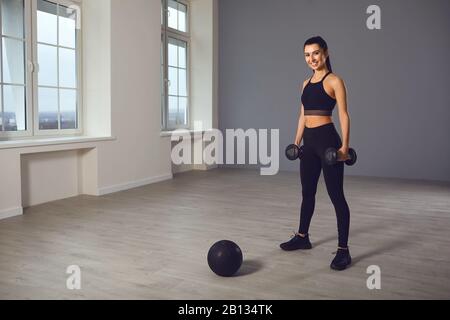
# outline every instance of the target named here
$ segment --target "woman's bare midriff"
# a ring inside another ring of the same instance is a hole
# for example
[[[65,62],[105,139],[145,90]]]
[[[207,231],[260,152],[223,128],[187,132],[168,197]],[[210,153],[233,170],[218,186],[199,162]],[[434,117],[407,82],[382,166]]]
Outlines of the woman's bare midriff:
[[[305,116],[305,126],[308,128],[313,128],[325,125],[333,122],[332,117],[324,116]]]

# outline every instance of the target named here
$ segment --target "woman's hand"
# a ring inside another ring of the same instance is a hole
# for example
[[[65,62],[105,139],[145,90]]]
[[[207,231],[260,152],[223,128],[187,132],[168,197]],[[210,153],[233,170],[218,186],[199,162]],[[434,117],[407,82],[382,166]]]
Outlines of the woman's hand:
[[[342,148],[338,150],[338,161],[345,161],[350,159],[350,157],[348,153],[349,152],[349,148],[344,146]]]

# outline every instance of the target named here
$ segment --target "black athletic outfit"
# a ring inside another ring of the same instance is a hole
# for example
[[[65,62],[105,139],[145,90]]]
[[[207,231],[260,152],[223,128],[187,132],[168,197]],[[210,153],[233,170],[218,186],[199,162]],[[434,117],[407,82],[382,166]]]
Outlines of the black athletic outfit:
[[[348,243],[350,220],[350,211],[344,195],[343,187],[344,173],[344,162],[340,161],[333,165],[327,165],[325,161],[325,151],[332,147],[338,150],[342,147],[342,141],[333,123],[314,128],[305,128],[303,137],[304,143],[304,154],[300,164],[300,171],[303,201],[301,207],[299,234],[308,234],[311,221],[314,212],[317,187],[318,182],[322,169],[328,193],[336,211],[339,240],[339,247],[347,248]],[[326,92],[323,86],[323,80],[332,72],[330,72],[318,83],[309,82],[303,91],[302,98],[302,102],[305,111],[305,115],[314,115],[331,116],[336,104],[336,100],[329,96]]]

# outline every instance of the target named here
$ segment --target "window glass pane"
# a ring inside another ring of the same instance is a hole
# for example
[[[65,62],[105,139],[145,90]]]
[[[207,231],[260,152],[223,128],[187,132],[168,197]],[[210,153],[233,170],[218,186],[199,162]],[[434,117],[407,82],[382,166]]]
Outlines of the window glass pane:
[[[72,48],[75,48],[76,42],[76,26],[77,12],[74,8],[70,8],[63,6],[59,6],[59,45]]]
[[[178,70],[177,68],[169,67],[169,95],[178,95]]]
[[[1,7],[2,29],[2,34],[5,35],[24,39],[24,4],[23,0],[1,0]]]
[[[161,0],[161,25],[164,25],[164,15],[165,7],[164,0]]]
[[[3,85],[4,113],[4,119],[5,131],[21,131],[26,130],[25,93],[25,87],[21,86],[17,86]]]
[[[58,89],[44,88],[39,88],[38,96],[39,102],[39,128],[42,130],[49,130],[58,129]]]
[[[178,10],[177,2],[172,0],[169,0],[168,3],[168,27],[175,29],[178,29]]]
[[[178,110],[178,99],[179,98],[170,96],[169,99],[168,118],[168,124],[167,124],[169,128],[172,128],[176,126]]]
[[[177,40],[172,38],[169,38],[168,49],[168,62],[169,66],[178,66],[178,53]]]
[[[1,96],[3,91],[2,92],[3,88],[3,87],[0,83],[0,91],[1,89],[0,94],[0,132],[3,131],[3,109]]]
[[[186,70],[182,69],[179,69],[178,79],[179,81],[179,96],[187,96],[187,77]]]
[[[187,52],[187,43],[183,41],[172,38],[169,37],[168,50],[169,66],[177,66],[181,68],[186,68]]]
[[[163,65],[164,65],[164,45],[163,36],[161,36],[161,41],[160,56],[160,64]]]
[[[76,50],[60,48],[59,51],[59,87],[77,88],[76,81]]]
[[[165,107],[165,96],[163,96],[165,95],[161,96],[161,127],[164,128],[164,123]]]
[[[22,40],[18,40],[6,38],[2,38],[3,48],[2,46],[3,54],[2,52],[3,60],[3,81],[7,83],[20,84],[25,84],[24,53],[24,43]]]
[[[187,13],[187,7],[183,4],[179,3],[178,6],[178,30],[184,32],[188,31],[187,30],[187,23],[186,19]]]
[[[57,86],[57,48],[52,46],[38,44],[38,58],[39,68],[38,79],[39,85],[48,86]]]
[[[61,125],[61,129],[75,129],[78,127],[77,120],[77,90],[72,90],[60,89],[60,103]]]
[[[160,76],[161,74],[160,81],[160,86],[161,94],[165,94],[164,89],[164,72],[162,64],[161,67],[161,71],[159,72],[161,72]]]
[[[160,72],[161,72],[160,76],[161,84],[160,82],[161,88],[160,86],[161,94],[161,127],[164,127],[165,104],[165,91],[164,86],[165,82],[164,77],[164,42],[162,37],[161,39],[161,55],[160,59],[161,61],[161,65]]]
[[[183,41],[179,41],[178,44],[178,66],[181,68],[186,68],[187,52],[187,43]]]
[[[37,3],[38,8],[37,17],[37,32],[38,42],[43,42],[55,45],[57,45],[57,5],[43,0],[38,0]]]
[[[187,98],[180,97],[179,100],[178,119],[179,124],[182,125],[187,125]]]

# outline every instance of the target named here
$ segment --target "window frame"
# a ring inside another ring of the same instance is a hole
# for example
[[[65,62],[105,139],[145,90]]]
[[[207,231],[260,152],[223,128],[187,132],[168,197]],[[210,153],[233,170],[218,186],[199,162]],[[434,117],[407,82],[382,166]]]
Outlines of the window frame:
[[[26,76],[25,91],[25,95],[26,99],[25,104],[26,112],[25,110],[27,128],[23,131],[0,131],[0,140],[11,140],[19,138],[28,139],[32,139],[46,137],[58,137],[82,135],[84,131],[83,115],[84,113],[83,94],[82,53],[82,29],[76,29],[76,58],[77,96],[77,129],[63,129],[43,130],[39,129],[38,77],[39,75],[37,31],[37,0],[24,0],[24,12],[25,54],[24,68]],[[67,6],[74,5],[80,7],[79,15],[81,15],[82,9],[82,0],[45,0],[55,4]],[[58,92],[58,124],[61,125],[61,117],[59,107],[59,90]],[[57,69],[59,78],[59,52],[58,54]],[[0,50],[0,63],[3,64],[3,56]],[[60,87],[58,82],[58,90],[65,87]],[[1,96],[3,107],[3,93]],[[0,14],[0,27],[2,22]],[[58,37],[59,35],[59,22],[58,24]],[[0,49],[2,50],[2,43],[0,43]],[[65,47],[57,45],[58,48]],[[0,81],[4,81],[2,77]]]
[[[24,0],[24,13],[23,17],[24,21],[24,39],[8,36],[4,36],[1,30],[0,49],[0,80],[1,86],[0,90],[1,108],[0,107],[2,126],[2,131],[0,131],[0,139],[10,140],[9,139],[32,136],[33,132],[33,105],[32,92],[33,66],[30,64],[32,60],[32,43],[31,39],[32,29],[30,22],[32,13],[30,2],[33,0]],[[13,84],[3,83],[3,38],[7,38],[16,40],[20,40],[24,42],[24,61],[23,61],[25,85],[24,91],[25,105],[25,118],[26,130],[20,131],[4,131],[4,85],[15,85]],[[0,28],[3,28],[3,21],[1,13],[0,16]]]
[[[163,59],[162,64],[163,68],[162,79],[162,89],[163,89],[161,110],[162,114],[161,118],[162,120],[161,127],[162,131],[171,131],[179,129],[190,129],[190,107],[191,103],[190,84],[191,67],[190,58],[190,47],[191,49],[190,32],[191,28],[190,21],[190,3],[186,0],[172,0],[186,6],[187,10],[186,19],[186,32],[179,31],[168,26],[168,0],[161,0],[162,9],[161,39],[163,46],[162,50],[163,54]],[[168,102],[169,98],[168,61],[168,37],[185,42],[186,42],[186,89],[187,95],[186,118],[187,119],[186,124],[177,124],[174,126],[168,126]]]
[[[34,136],[40,137],[55,136],[71,136],[83,134],[83,122],[82,83],[82,40],[81,25],[79,30],[76,30],[76,49],[75,47],[76,54],[77,100],[77,119],[78,129],[63,129],[41,130],[39,127],[39,113],[38,86],[39,67],[37,50],[38,46],[37,35],[37,0],[32,0],[32,14],[33,50],[33,63],[35,66],[35,72],[33,72],[33,111],[34,115],[33,119],[34,125]],[[82,2],[80,1],[66,0],[44,0],[55,4],[67,6],[75,5],[81,8]],[[61,125],[60,110],[59,111],[60,101],[59,89],[64,88],[59,86],[59,51],[58,49],[57,60],[58,94],[58,124]],[[59,22],[57,36],[59,42]],[[56,48],[66,48],[58,44]]]

